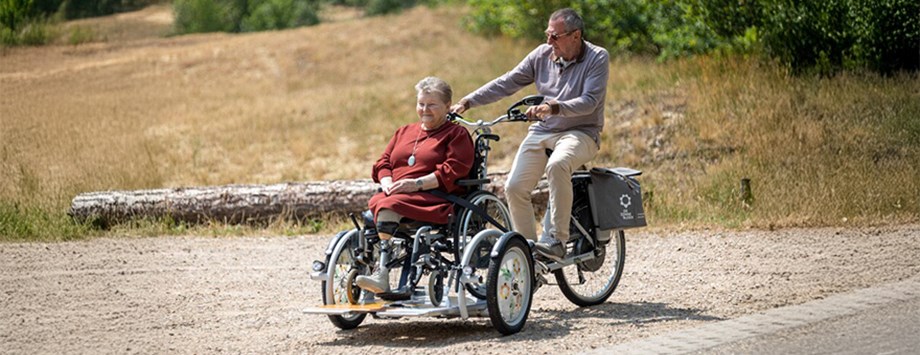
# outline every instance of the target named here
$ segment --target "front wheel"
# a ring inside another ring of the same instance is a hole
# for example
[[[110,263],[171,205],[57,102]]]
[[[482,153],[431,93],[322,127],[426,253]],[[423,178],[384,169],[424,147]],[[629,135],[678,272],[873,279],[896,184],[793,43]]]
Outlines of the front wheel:
[[[363,291],[354,283],[356,276],[368,273],[367,267],[357,262],[354,251],[357,246],[359,236],[356,229],[341,238],[329,258],[327,266],[328,279],[321,283],[323,301],[325,305],[340,304],[355,304],[361,297]],[[330,321],[337,327],[344,330],[353,329],[359,326],[366,317],[366,313],[353,313],[344,315],[329,315]]]
[[[554,274],[560,289],[567,299],[579,306],[585,307],[603,303],[611,296],[620,281],[625,260],[625,233],[621,230],[617,230],[606,245],[598,246],[594,251],[596,259],[557,270]]]
[[[487,304],[492,325],[502,334],[507,335],[519,332],[525,325],[532,302],[533,288],[533,266],[529,248],[522,238],[515,237],[503,245],[496,257],[491,260],[488,272],[487,291]]]

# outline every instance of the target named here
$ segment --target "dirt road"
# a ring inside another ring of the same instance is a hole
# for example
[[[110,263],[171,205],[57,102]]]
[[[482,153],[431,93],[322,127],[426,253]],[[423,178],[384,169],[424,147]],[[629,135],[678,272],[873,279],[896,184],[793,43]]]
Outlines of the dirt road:
[[[599,345],[613,344],[784,305],[797,304],[836,293],[907,278],[920,273],[920,225],[862,228],[791,229],[775,231],[662,231],[628,233],[626,268],[620,287],[605,305],[581,309],[566,301],[556,287],[539,289],[525,330],[517,335],[502,338],[483,317],[467,321],[430,319],[370,320],[354,331],[339,331],[323,316],[301,314],[302,307],[319,303],[319,285],[307,278],[306,268],[323,252],[328,236],[245,238],[178,237],[102,239],[62,243],[0,244],[0,352],[9,353],[159,353],[168,352],[191,353],[353,353],[378,352],[449,353],[468,352],[505,353],[510,349],[522,353],[573,353]]]

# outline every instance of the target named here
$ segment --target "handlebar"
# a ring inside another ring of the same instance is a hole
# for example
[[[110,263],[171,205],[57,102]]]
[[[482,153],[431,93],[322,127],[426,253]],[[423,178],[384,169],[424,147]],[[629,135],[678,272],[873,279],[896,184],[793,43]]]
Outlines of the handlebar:
[[[468,120],[456,113],[448,113],[448,121],[455,121],[464,125],[475,128],[490,127],[502,122],[506,121],[510,122],[519,121],[528,121],[527,116],[519,112],[515,115],[510,117],[506,114],[499,117],[491,121],[485,121],[481,120],[474,121]]]
[[[510,106],[505,114],[491,121],[482,121],[484,120],[471,121],[464,118],[460,115],[452,112],[448,114],[448,120],[458,122],[467,126],[478,128],[490,127],[504,121],[513,122],[529,121],[528,117],[518,108],[521,106],[533,106],[541,104],[544,100],[544,96],[532,95],[524,98]]]

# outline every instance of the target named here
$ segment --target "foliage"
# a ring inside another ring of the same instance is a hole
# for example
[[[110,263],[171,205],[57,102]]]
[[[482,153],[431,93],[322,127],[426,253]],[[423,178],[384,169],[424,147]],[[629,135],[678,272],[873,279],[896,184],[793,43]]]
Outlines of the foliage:
[[[250,14],[243,19],[241,26],[242,31],[246,32],[264,30],[273,30],[313,25],[319,23],[319,19],[317,15],[318,7],[316,2],[292,0],[266,0],[264,1],[254,1],[250,2]]]
[[[498,34],[543,41],[542,32],[547,18],[555,9],[570,6],[584,16],[586,28],[584,37],[613,51],[655,55],[662,59],[719,51],[750,53],[763,49],[765,53],[778,59],[797,71],[809,70],[830,74],[845,68],[868,68],[886,73],[901,69],[920,70],[920,2],[913,0],[680,0],[676,1],[658,0],[584,0],[568,2],[550,0],[524,1],[472,0],[472,10],[466,21],[469,28],[476,32],[491,35]]]
[[[40,45],[48,43],[55,37],[56,33],[53,26],[52,18],[70,19],[105,15],[117,12],[133,10],[148,4],[153,0],[0,0],[0,44],[7,45]],[[87,33],[82,32],[69,39],[71,43],[85,40]]]
[[[63,0],[59,6],[61,13],[65,19],[74,19],[100,16],[135,10],[150,4],[151,0]],[[45,6],[51,7],[54,2],[45,0]]]
[[[175,0],[174,5],[176,32],[181,33],[220,32],[246,32],[268,30],[273,30],[318,24],[318,0]]]
[[[365,13],[370,16],[387,14],[400,12],[404,9],[412,7],[416,4],[416,0],[368,0],[365,10]]]
[[[33,8],[33,0],[0,0],[0,44],[7,45],[27,45],[42,44],[48,41],[49,34],[44,18],[35,14]]]
[[[365,14],[369,16],[385,15],[399,12],[405,9],[411,8],[419,4],[436,5],[441,3],[458,2],[450,0],[324,0],[325,4],[340,5],[364,8]]]

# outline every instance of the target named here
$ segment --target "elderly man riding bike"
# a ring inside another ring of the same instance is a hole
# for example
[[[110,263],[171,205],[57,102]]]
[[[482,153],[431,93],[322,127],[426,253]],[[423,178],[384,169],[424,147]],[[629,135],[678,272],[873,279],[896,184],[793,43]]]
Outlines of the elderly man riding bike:
[[[513,69],[466,96],[451,108],[451,112],[462,113],[470,108],[489,104],[511,95],[533,83],[539,94],[546,97],[547,101],[526,111],[527,117],[538,122],[531,126],[516,155],[504,189],[515,229],[525,237],[536,241],[536,231],[531,192],[545,172],[550,187],[548,216],[543,223],[543,237],[534,245],[537,252],[549,258],[559,260],[566,255],[565,243],[569,240],[569,229],[573,200],[571,177],[574,170],[593,159],[599,148],[600,133],[604,124],[604,107],[609,70],[609,56],[606,50],[585,40],[583,19],[573,10],[568,8],[555,11],[549,18],[546,34],[547,41],[533,50]]]

